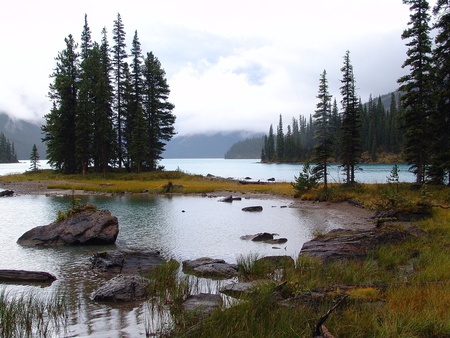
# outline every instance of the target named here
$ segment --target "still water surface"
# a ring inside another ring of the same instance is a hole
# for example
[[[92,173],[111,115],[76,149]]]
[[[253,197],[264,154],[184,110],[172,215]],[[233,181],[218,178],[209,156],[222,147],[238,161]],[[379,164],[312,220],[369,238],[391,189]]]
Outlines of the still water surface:
[[[37,289],[40,293],[50,293],[62,289],[81,304],[78,310],[71,316],[68,337],[139,337],[145,335],[145,324],[147,316],[145,304],[107,304],[90,301],[90,294],[105,281],[89,268],[89,258],[96,252],[122,247],[148,250],[152,249],[159,250],[166,259],[174,258],[179,261],[204,257],[221,258],[233,264],[240,255],[289,255],[296,258],[304,242],[310,239],[315,232],[326,232],[341,225],[336,220],[305,209],[285,207],[290,205],[290,200],[270,199],[259,200],[249,199],[228,203],[218,202],[222,196],[210,197],[179,196],[174,197],[158,197],[150,194],[107,197],[92,196],[83,198],[82,202],[90,201],[102,209],[107,209],[119,219],[119,235],[115,246],[62,248],[27,248],[16,244],[17,239],[26,231],[36,226],[48,224],[54,220],[58,210],[67,210],[70,201],[63,197],[29,196],[17,196],[0,199],[0,269],[21,269],[47,271],[59,278],[51,287],[44,288],[6,285],[11,290]],[[265,165],[253,160],[194,159],[170,160],[161,161],[168,170],[182,170],[189,173],[205,175],[210,174],[225,177],[261,179],[272,177],[279,181],[292,181],[301,169],[301,165]],[[241,240],[239,236],[268,231],[289,239],[275,250],[272,245]],[[366,178],[360,181],[385,183],[392,166],[365,167],[363,172]],[[0,175],[13,172],[23,172],[29,168],[29,163],[24,161],[18,164],[0,165]],[[262,213],[245,213],[241,208],[260,204],[263,208]],[[408,181],[407,170],[401,167],[401,181]],[[40,168],[49,167],[44,164]]]

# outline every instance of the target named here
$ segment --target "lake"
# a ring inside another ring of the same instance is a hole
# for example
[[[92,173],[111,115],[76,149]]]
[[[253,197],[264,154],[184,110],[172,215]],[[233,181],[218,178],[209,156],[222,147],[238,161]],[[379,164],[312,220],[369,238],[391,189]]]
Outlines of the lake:
[[[48,288],[8,285],[3,287],[13,291],[34,290],[40,293],[51,293],[58,289],[63,290],[81,305],[71,316],[67,337],[134,337],[145,336],[147,310],[145,304],[111,304],[94,302],[90,299],[91,293],[105,281],[90,268],[90,257],[97,252],[119,248],[150,249],[159,250],[166,259],[174,258],[179,261],[204,257],[221,258],[233,264],[240,255],[289,255],[296,258],[304,242],[312,238],[315,233],[324,233],[341,226],[339,220],[324,212],[318,213],[308,208],[297,208],[289,207],[293,201],[285,199],[244,199],[230,203],[219,202],[223,196],[198,197],[194,196],[158,197],[152,194],[109,196],[83,196],[81,202],[90,201],[102,209],[107,209],[119,219],[119,235],[115,246],[102,246],[47,248],[27,248],[16,244],[17,239],[26,231],[36,226],[48,224],[55,219],[58,210],[68,210],[70,201],[67,197],[25,196],[0,198],[1,231],[0,242],[0,269],[20,269],[46,271],[55,275],[59,279]],[[278,164],[261,164],[254,160],[190,159],[168,159],[161,162],[169,170],[181,170],[192,174],[211,175],[241,179],[247,176],[262,180],[273,177],[278,181],[292,181],[301,169],[302,165]],[[367,182],[384,183],[392,166],[366,166],[357,177]],[[279,246],[242,240],[240,236],[259,233],[270,232],[287,238],[288,242]],[[18,164],[0,164],[0,175],[13,172],[23,172],[29,168],[29,161],[24,161]],[[257,205],[263,206],[263,211],[256,213],[242,212],[242,207]],[[401,182],[409,179],[406,170],[401,169]],[[336,176],[330,175],[338,183],[341,179],[336,169]]]
[[[206,159],[163,159],[160,163],[167,170],[179,170],[189,174],[212,175],[226,178],[243,179],[250,176],[255,181],[259,180],[264,181],[270,178],[275,178],[276,181],[285,182],[292,182],[299,174],[303,168],[303,164],[264,164],[255,159],[237,159],[210,158]],[[356,174],[356,181],[363,183],[386,183],[393,166],[392,164],[362,164]],[[12,173],[21,173],[29,169],[30,165],[29,161],[20,161],[20,163],[6,164],[0,164],[0,176]],[[329,168],[329,182],[334,183],[343,183],[345,177],[337,164],[332,164]],[[408,165],[404,164],[399,164],[399,182],[415,182],[415,175],[408,170]],[[49,169],[48,164],[44,161],[40,161],[40,169]]]

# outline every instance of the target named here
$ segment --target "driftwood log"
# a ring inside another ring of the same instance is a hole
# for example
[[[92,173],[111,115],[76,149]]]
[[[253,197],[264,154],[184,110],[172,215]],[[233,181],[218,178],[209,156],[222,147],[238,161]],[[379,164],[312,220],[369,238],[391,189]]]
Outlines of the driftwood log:
[[[37,283],[51,283],[56,280],[56,277],[49,273],[45,272],[37,271],[15,270],[0,270],[0,281],[9,282],[17,282],[22,283],[26,282]]]

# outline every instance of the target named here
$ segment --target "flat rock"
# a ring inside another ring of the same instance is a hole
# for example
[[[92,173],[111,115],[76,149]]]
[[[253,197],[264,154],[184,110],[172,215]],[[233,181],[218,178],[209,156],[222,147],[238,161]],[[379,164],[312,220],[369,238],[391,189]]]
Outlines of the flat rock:
[[[99,301],[128,302],[146,299],[146,289],[148,285],[148,279],[134,275],[118,275],[108,281],[92,294],[92,299]]]
[[[260,233],[252,235],[245,235],[240,237],[240,239],[245,240],[249,240],[257,242],[262,242],[270,244],[282,244],[287,242],[287,238],[274,238],[275,234],[276,236],[278,234],[263,232],[265,233]]]
[[[204,258],[200,258],[195,260],[189,260],[183,261],[183,272],[201,277],[216,278],[220,279],[223,278],[231,278],[237,276],[238,269],[236,264],[230,264],[221,259]]]
[[[115,243],[119,231],[117,218],[111,214],[108,210],[96,210],[93,206],[82,211],[76,213],[72,216],[62,221],[52,223],[48,225],[36,227],[26,232],[18,239],[17,243],[26,246],[62,246],[66,245],[70,246],[85,245],[105,245]]]
[[[242,282],[234,282],[227,284],[220,288],[220,292],[231,297],[239,299],[247,297],[251,293],[257,288],[263,285],[267,285],[269,284],[274,286],[276,282],[269,280],[254,280],[256,281]]]
[[[201,293],[199,294],[190,296],[182,305],[183,309],[187,312],[191,314],[198,315],[202,317],[212,314],[215,310],[220,308],[223,303],[222,297],[219,294]]]
[[[314,239],[305,243],[301,249],[300,254],[306,254],[328,260],[337,259],[350,259],[355,258],[360,259],[366,257],[368,252],[383,244],[391,244],[401,242],[414,234],[407,230],[391,227],[393,228],[387,228],[364,230],[352,230],[338,229],[330,231],[328,234],[314,238]]]
[[[148,273],[157,266],[161,265],[164,261],[164,260],[159,251],[140,251],[124,249],[110,251],[100,252],[93,255],[90,259],[92,268],[104,272],[112,274],[139,275],[144,275]]]
[[[263,208],[262,206],[248,206],[250,207],[246,207],[242,208],[242,211],[251,212],[260,212],[264,209]]]

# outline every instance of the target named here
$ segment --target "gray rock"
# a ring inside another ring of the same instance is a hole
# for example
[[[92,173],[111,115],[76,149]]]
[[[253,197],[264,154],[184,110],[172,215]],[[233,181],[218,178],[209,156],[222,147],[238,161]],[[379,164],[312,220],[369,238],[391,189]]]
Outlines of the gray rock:
[[[269,280],[254,280],[256,281],[244,282],[234,282],[227,284],[220,288],[220,292],[231,297],[239,299],[247,297],[251,293],[257,288],[266,285],[270,285],[274,286],[276,282]]]
[[[93,269],[99,270],[103,272],[107,272],[111,274],[144,275],[148,273],[157,266],[161,265],[165,261],[161,256],[159,251],[139,251],[120,249],[121,250],[116,250],[104,252],[99,252],[95,254],[90,258]]]
[[[142,300],[146,298],[146,289],[148,284],[148,280],[140,276],[132,275],[127,276],[125,275],[119,275],[111,279],[98,289],[92,294],[92,299],[99,301],[129,302],[138,300]]]
[[[201,293],[200,294],[191,296],[182,304],[183,310],[193,315],[197,315],[203,317],[211,314],[222,306],[223,302],[222,298],[219,294]]]
[[[77,213],[70,217],[62,221],[52,223],[48,225],[36,227],[26,232],[18,239],[17,243],[26,246],[60,246],[69,245],[73,246],[80,245],[104,245],[116,243],[115,242],[119,232],[117,217],[111,215],[110,211],[102,210],[87,209]]]
[[[264,209],[263,208],[262,206],[248,206],[250,207],[246,207],[242,208],[242,211],[251,212],[260,212]]]
[[[287,242],[287,238],[281,238],[275,239],[274,236],[278,234],[263,232],[265,233],[260,233],[252,235],[245,235],[240,237],[240,239],[247,240],[249,240],[257,242],[262,242],[270,244],[282,244]]]
[[[394,244],[405,240],[415,234],[409,231],[393,227],[387,228],[364,230],[352,230],[338,229],[330,231],[328,234],[315,238],[305,243],[301,249],[300,254],[306,254],[328,260],[333,259],[350,259],[354,258],[359,259],[366,257],[368,252],[383,244]]]
[[[2,190],[4,191],[0,191],[0,197],[7,197],[12,196],[14,195],[14,191],[10,190]]]
[[[237,276],[238,269],[236,264],[230,264],[221,259],[204,258],[200,258],[195,260],[189,260],[183,261],[183,272],[201,277],[218,278],[218,279],[225,278],[225,279],[230,278]]]

